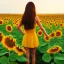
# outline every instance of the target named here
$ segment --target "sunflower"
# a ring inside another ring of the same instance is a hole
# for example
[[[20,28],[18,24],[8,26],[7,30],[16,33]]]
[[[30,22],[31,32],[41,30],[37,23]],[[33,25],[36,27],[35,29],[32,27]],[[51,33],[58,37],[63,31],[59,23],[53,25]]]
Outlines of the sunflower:
[[[50,22],[50,25],[52,25],[52,22]]]
[[[56,22],[54,22],[55,26],[58,26],[58,22],[54,21]]]
[[[47,50],[47,53],[54,54],[60,51],[61,49],[61,47],[59,46],[55,46]]]
[[[15,45],[16,41],[16,39],[15,39],[10,36],[4,36],[2,42],[3,46],[7,48],[9,49],[7,50],[12,50]]]
[[[61,37],[62,36],[62,32],[59,30],[57,30],[56,33],[56,37]]]
[[[52,25],[50,25],[49,29],[52,30]]]
[[[2,19],[1,21],[0,19],[0,25],[4,24],[3,23]]]
[[[64,23],[64,21],[61,22]]]
[[[11,25],[7,25],[6,28],[6,29],[8,32],[12,32],[12,26]]]
[[[49,22],[52,23],[52,20]]]
[[[63,27],[64,27],[64,23],[60,23],[60,26]]]
[[[13,23],[13,26],[16,26],[16,23]]]
[[[14,50],[19,56],[24,54],[25,53],[26,53],[25,49],[23,48],[18,47],[20,46],[16,46],[15,45]]]
[[[40,30],[37,32],[38,36],[42,36],[42,31]]]
[[[8,24],[8,21],[4,22],[7,24]]]
[[[44,35],[44,40],[47,41],[51,40],[50,39],[50,35],[49,37],[45,36]]]
[[[56,37],[55,36],[55,32],[52,32],[49,36],[52,38]]]
[[[57,22],[55,25],[56,26],[58,26]]]
[[[62,31],[62,28],[59,28],[59,31]]]
[[[3,33],[1,31],[0,33],[0,43],[2,41],[3,37]]]

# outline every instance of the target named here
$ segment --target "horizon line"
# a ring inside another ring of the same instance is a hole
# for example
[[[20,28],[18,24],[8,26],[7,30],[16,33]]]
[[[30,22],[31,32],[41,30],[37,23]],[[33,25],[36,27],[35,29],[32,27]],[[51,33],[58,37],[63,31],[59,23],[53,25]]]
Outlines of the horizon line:
[[[64,13],[38,13],[35,15],[64,15]],[[0,13],[0,15],[4,15],[8,14],[13,15],[24,15],[21,13]]]

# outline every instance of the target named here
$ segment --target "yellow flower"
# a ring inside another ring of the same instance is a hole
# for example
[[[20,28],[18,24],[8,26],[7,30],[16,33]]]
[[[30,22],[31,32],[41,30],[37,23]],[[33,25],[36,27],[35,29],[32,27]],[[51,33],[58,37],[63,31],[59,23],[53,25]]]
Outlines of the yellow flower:
[[[52,25],[52,22],[50,22],[50,25]]]
[[[55,26],[58,26],[58,22],[54,21],[56,22],[54,22]]]
[[[49,29],[52,30],[52,25],[50,25]]]
[[[6,28],[6,29],[8,32],[12,32],[12,26],[11,25],[7,25]]]
[[[47,24],[50,22],[46,21]]]
[[[2,41],[3,37],[3,33],[1,31],[0,33],[0,43]]]
[[[54,20],[52,19],[53,20],[49,20],[48,19],[49,23],[53,23]]]
[[[64,27],[64,23],[60,23],[60,26],[63,27]]]
[[[59,46],[55,46],[47,50],[47,53],[54,54],[60,51],[61,49],[61,47]]]
[[[37,34],[39,35],[37,36],[42,36],[42,31],[40,29]]]
[[[57,30],[56,33],[56,37],[61,37],[62,36],[62,32],[59,30]]]
[[[7,48],[9,49],[7,50],[12,50],[15,45],[16,41],[16,39],[15,39],[10,36],[4,36],[2,42],[3,46]]]
[[[49,36],[52,38],[56,37],[55,36],[55,32],[52,32]]]
[[[23,53],[27,53],[26,52],[24,48],[21,48],[16,46],[15,45],[14,50],[19,56],[25,54]]]
[[[2,19],[1,21],[0,19],[0,25],[4,24],[3,23]]]
[[[13,25],[13,26],[17,26],[15,22]]]
[[[44,35],[44,40],[47,41],[51,40],[50,39],[50,35],[49,37],[45,36]]]
[[[59,31],[62,31],[62,28],[59,28]]]
[[[8,21],[6,21],[6,24],[8,24]]]

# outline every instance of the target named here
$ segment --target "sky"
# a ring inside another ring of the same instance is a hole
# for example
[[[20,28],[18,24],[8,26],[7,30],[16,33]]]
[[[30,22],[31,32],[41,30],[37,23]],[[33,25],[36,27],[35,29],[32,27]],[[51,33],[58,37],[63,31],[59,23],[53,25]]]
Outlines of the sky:
[[[37,14],[59,14],[57,13],[62,14],[64,14],[64,0],[0,0],[0,13],[12,13],[16,14],[14,13],[19,14],[23,14],[25,9],[26,4],[30,1],[34,2],[35,6],[36,6],[36,10]]]

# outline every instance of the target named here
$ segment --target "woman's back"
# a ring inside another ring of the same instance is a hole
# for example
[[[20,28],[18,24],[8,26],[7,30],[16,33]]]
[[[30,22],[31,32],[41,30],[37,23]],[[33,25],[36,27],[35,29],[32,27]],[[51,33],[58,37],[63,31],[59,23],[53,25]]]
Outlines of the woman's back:
[[[35,6],[33,2],[28,2],[26,6],[25,11],[24,13],[21,21],[17,27],[22,34],[24,34],[23,41],[22,39],[22,44],[25,48],[27,52],[26,55],[27,61],[28,59],[27,64],[30,64],[29,57],[30,59],[30,48],[32,48],[32,53],[31,51],[32,55],[32,64],[36,64],[36,60],[35,56],[36,52],[36,49],[39,45],[38,37],[37,36],[35,28],[36,24],[37,23],[40,28],[47,37],[48,37],[48,35],[41,24],[39,19],[36,15]],[[20,27],[22,27],[20,26],[24,25],[25,32],[22,31]]]

